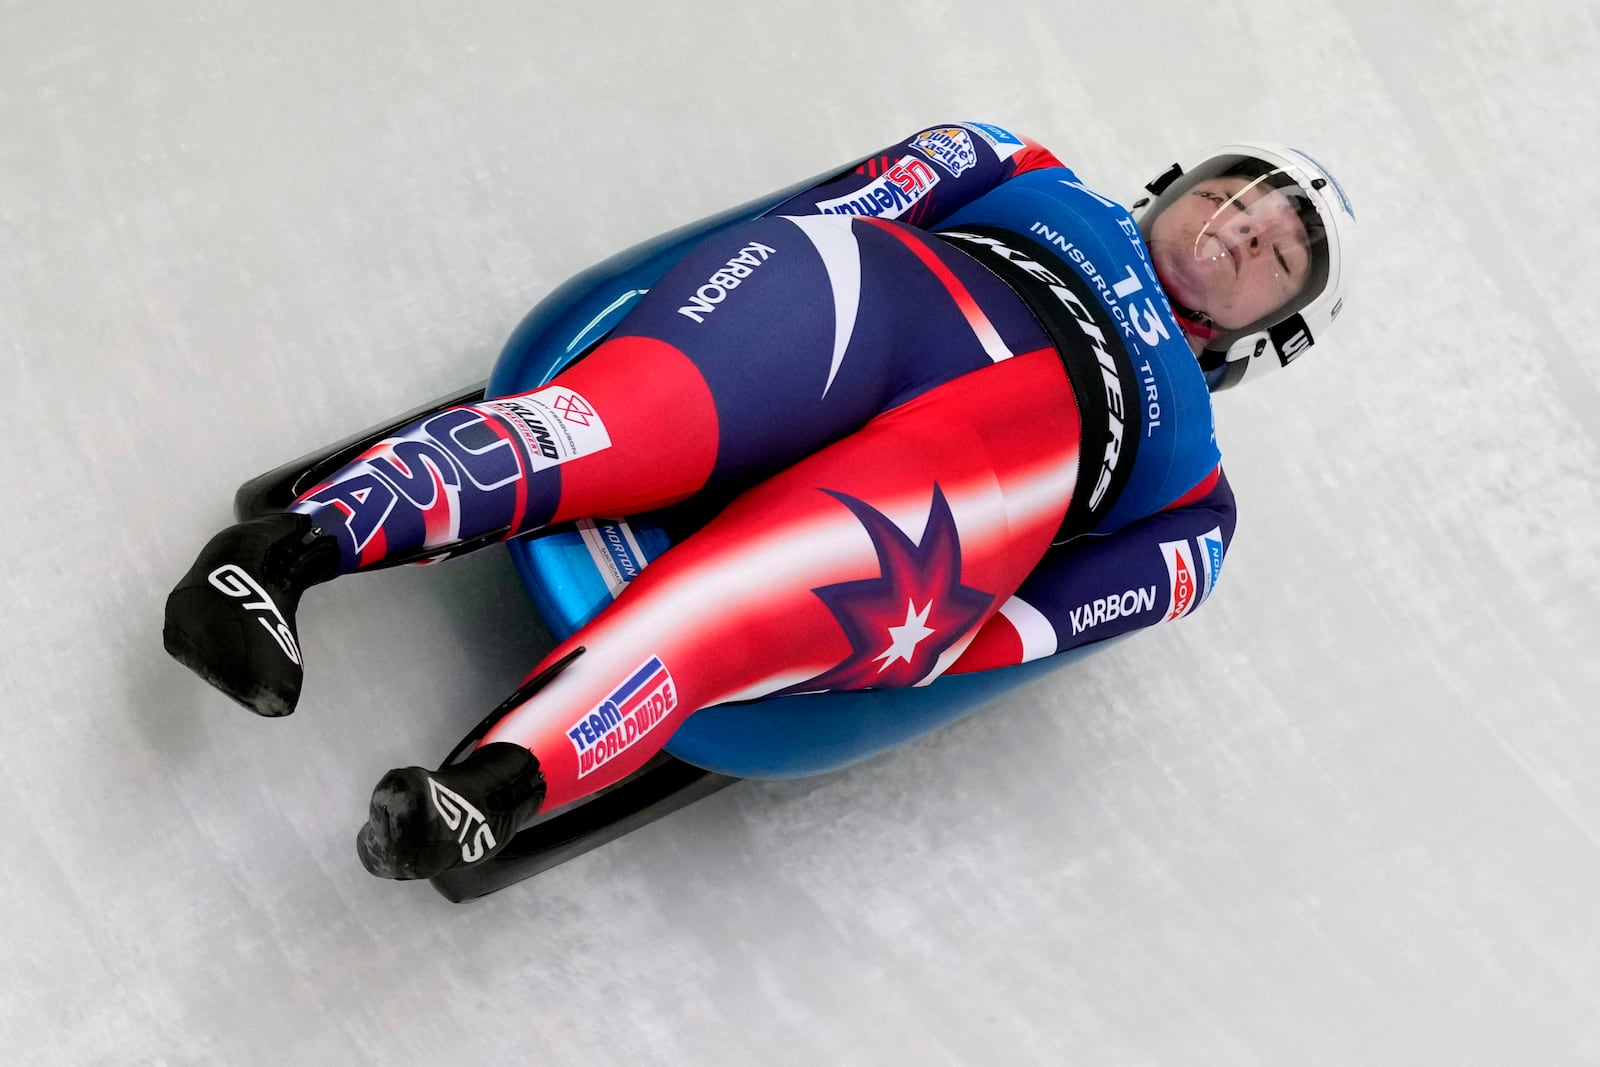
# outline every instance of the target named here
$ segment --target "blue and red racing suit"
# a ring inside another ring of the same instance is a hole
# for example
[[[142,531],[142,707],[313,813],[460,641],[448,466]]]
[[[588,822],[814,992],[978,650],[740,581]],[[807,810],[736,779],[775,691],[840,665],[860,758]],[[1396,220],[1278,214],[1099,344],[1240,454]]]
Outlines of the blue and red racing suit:
[[[989,124],[957,123],[926,129],[752,221],[716,234],[689,251],[595,351],[537,391],[433,413],[384,440],[294,504],[340,538],[344,571],[443,554],[465,542],[498,539],[572,519],[636,514],[694,498],[732,502],[641,572],[606,610],[538,664],[535,673],[581,644],[588,650],[541,692],[503,718],[482,742],[516,741],[540,758],[551,809],[618,780],[652,757],[688,714],[717,703],[783,693],[926,684],[942,674],[1014,664],[1188,614],[1211,592],[1234,527],[1233,497],[1220,470],[1206,386],[1126,210],[1087,189],[1044,148]]]

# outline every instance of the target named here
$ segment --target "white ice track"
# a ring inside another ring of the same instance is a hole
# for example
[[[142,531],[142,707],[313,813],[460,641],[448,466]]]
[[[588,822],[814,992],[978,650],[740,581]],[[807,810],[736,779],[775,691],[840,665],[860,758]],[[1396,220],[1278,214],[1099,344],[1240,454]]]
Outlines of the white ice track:
[[[229,4],[20,1],[0,5],[0,347],[9,552],[3,571],[0,1062],[39,1065],[763,1064],[1556,1065],[1600,1062],[1600,539],[1599,150],[1600,8],[1587,0],[1411,5],[1350,0],[1095,5],[965,0],[935,3]],[[1243,134],[1302,144],[1338,171],[1361,213],[1362,279],[1336,335],[1288,374],[1220,403],[1220,437],[1241,505],[1241,528],[1216,597],[1193,618],[1145,634],[905,750],[821,780],[737,787],[584,859],[470,907],[364,874],[352,849],[371,786],[388,767],[432,760],[514,684],[541,641],[501,554],[357,579],[312,594],[302,614],[308,695],[290,720],[255,720],[161,655],[159,605],[247,476],[481,376],[523,311],[572,272],[636,240],[832,166],[940,119],[1002,122],[1052,145],[1093,187],[1126,193],[1173,158]]]

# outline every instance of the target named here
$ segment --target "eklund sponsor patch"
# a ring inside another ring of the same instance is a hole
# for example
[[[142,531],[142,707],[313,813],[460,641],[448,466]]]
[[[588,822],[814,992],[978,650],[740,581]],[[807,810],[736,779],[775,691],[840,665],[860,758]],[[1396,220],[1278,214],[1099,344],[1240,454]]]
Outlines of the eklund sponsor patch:
[[[576,391],[564,387],[553,386],[546,389],[521,396],[485,402],[482,406],[498,414],[518,434],[532,462],[531,470],[539,470],[604,450],[612,445],[608,432],[596,409]]]

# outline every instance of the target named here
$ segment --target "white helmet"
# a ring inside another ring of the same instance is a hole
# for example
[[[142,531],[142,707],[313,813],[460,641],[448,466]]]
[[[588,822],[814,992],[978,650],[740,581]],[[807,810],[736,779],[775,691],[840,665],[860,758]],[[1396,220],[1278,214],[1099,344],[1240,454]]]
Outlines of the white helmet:
[[[1151,195],[1137,200],[1131,209],[1148,245],[1154,220],[1189,190],[1208,179],[1247,178],[1249,189],[1261,187],[1283,192],[1306,231],[1310,256],[1304,284],[1295,296],[1258,319],[1233,328],[1221,329],[1204,308],[1188,308],[1175,297],[1172,284],[1163,278],[1175,312],[1188,330],[1205,338],[1205,347],[1198,357],[1212,391],[1229,388],[1249,377],[1253,381],[1276,367],[1286,366],[1317,340],[1342,310],[1343,295],[1349,283],[1356,222],[1347,194],[1325,168],[1303,152],[1275,144],[1258,142],[1225,145],[1187,169],[1177,164],[1146,186]],[[1243,191],[1227,198],[1232,204]]]

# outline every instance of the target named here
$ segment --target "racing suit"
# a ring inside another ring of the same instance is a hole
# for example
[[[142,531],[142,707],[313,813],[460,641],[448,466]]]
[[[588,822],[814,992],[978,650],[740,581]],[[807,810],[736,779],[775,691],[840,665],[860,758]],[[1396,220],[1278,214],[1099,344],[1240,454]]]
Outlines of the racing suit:
[[[1046,149],[988,123],[952,123],[925,129],[747,223],[709,237],[675,265],[603,343],[543,389],[430,414],[383,441],[293,504],[337,536],[346,573],[579,518],[634,514],[693,498],[733,499],[708,524],[650,564],[603,613],[550,653],[534,674],[580,645],[587,651],[542,691],[503,718],[481,742],[514,741],[536,754],[548,784],[547,810],[621,779],[654,755],[688,714],[714,704],[784,693],[927,684],[942,674],[1010,665],[1185,615],[1210,594],[1233,530],[1233,497],[1220,471],[1206,386],[1126,210],[1082,186]]]

